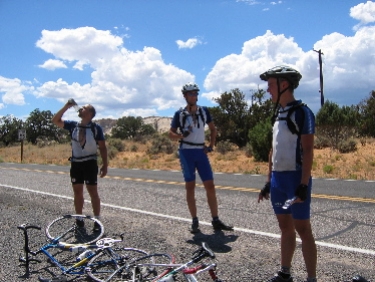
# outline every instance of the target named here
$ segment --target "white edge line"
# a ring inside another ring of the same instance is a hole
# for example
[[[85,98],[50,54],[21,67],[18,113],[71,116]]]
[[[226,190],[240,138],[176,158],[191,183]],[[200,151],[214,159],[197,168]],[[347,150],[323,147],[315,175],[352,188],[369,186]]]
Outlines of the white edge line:
[[[139,213],[171,219],[188,222],[191,222],[191,219],[184,218],[146,211],[125,207],[110,204],[102,203],[100,204],[103,206]],[[318,241],[315,241],[316,245],[335,249],[340,250],[353,252],[372,255],[375,255],[375,250],[364,249],[347,246]],[[2,184],[0,182],[0,186],[13,189],[51,196],[61,198],[73,200],[73,197],[72,197],[45,192],[14,186]],[[234,230],[250,234],[259,235],[268,237],[273,238],[280,238],[281,236],[277,234],[265,232],[242,228],[234,228]],[[200,224],[203,225],[211,226],[211,223],[202,221],[200,221]],[[298,238],[295,240],[300,243],[302,241]],[[85,200],[86,203],[91,201]]]

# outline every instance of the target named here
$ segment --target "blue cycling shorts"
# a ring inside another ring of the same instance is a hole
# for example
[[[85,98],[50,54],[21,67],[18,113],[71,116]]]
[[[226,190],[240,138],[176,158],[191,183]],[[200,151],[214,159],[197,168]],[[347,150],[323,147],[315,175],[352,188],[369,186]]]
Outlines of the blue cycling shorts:
[[[208,157],[203,148],[197,149],[179,149],[179,154],[181,167],[183,175],[185,182],[195,181],[196,177],[195,171],[197,170],[200,177],[203,183],[204,182],[209,180],[213,180],[213,174],[211,166]]]
[[[271,180],[270,198],[274,211],[276,215],[281,214],[292,214],[293,219],[304,220],[309,219],[310,217],[311,194],[312,182],[311,177],[308,185],[308,195],[306,199],[303,203],[294,203],[291,207],[287,209],[283,209],[282,207],[287,199],[292,199],[295,195],[295,191],[298,186],[301,182],[302,171],[286,171],[280,172],[276,171],[272,171]]]

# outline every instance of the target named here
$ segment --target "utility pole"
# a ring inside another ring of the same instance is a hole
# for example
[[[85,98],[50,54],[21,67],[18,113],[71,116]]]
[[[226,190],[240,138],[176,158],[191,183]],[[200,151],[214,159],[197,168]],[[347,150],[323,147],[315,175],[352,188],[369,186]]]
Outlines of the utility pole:
[[[321,106],[323,106],[324,102],[323,84],[323,80],[322,63],[322,55],[324,55],[321,51],[321,49],[318,50],[320,51],[315,50],[313,50],[319,54],[319,58],[320,74],[320,86],[321,102]]]

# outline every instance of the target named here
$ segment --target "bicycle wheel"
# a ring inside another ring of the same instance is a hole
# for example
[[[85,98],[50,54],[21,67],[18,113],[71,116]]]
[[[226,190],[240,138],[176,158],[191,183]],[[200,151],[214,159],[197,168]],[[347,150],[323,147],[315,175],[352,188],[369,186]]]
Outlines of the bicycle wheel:
[[[90,216],[82,215],[65,215],[58,218],[49,223],[45,230],[45,233],[48,239],[51,240],[72,244],[88,244],[92,243],[96,241],[102,237],[104,233],[104,227],[101,222],[97,219]],[[100,226],[100,231],[94,229],[94,225]]]
[[[132,281],[132,269],[130,269],[135,261],[148,255],[148,253],[144,251],[139,249],[132,248],[114,247],[116,248],[106,248],[102,250],[89,261],[86,268],[86,272],[89,277],[94,281],[100,281],[98,282],[107,281],[111,277],[110,281],[120,281],[124,282],[128,281]]]

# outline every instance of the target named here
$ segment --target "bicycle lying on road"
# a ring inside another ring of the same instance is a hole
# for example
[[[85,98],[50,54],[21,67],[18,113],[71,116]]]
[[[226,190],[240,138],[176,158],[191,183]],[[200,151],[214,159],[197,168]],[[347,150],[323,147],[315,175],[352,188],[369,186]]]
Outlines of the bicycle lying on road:
[[[119,239],[105,238],[101,238],[104,233],[104,227],[100,221],[89,216],[77,215],[65,215],[54,220],[46,227],[45,232],[48,242],[36,251],[31,251],[29,244],[29,238],[28,229],[42,230],[39,226],[23,224],[17,228],[23,231],[24,239],[24,249],[25,256],[19,258],[20,262],[24,262],[26,269],[26,275],[30,275],[30,263],[38,263],[42,261],[33,257],[41,253],[47,256],[49,262],[56,266],[60,271],[60,275],[55,275],[51,278],[44,278],[39,275],[39,281],[46,282],[62,282],[67,281],[67,275],[87,275],[86,265],[93,257],[97,258],[100,254],[101,260],[96,259],[94,265],[92,262],[92,267],[97,267],[97,265],[109,265],[115,269],[121,267],[120,262],[123,263],[127,261],[131,261],[138,257],[143,257],[149,254],[145,251],[133,248],[114,247],[115,243],[123,241],[123,236]],[[100,226],[100,231],[94,230],[94,225]],[[75,253],[76,258],[70,253]]]
[[[212,281],[221,282],[221,281],[216,274],[216,263],[213,262],[215,255],[213,251],[209,248],[207,244],[203,242],[201,247],[193,253],[191,260],[183,264],[174,264],[174,257],[168,254],[151,254],[144,257],[138,258],[129,263],[124,264],[122,267],[114,271],[108,276],[108,273],[102,272],[94,267],[96,258],[94,258],[88,263],[87,268],[96,270],[92,272],[88,271],[88,275],[96,281],[112,281],[135,282],[143,282],[147,281],[160,282],[175,282],[179,275],[183,277],[185,281],[192,282],[198,282],[197,275],[206,272],[208,272]],[[101,280],[97,280],[99,272],[102,275],[107,275],[105,278],[101,275]],[[201,262],[206,258],[210,259],[209,263]],[[160,262],[160,258],[164,259],[164,262]],[[154,262],[144,261],[152,259]],[[97,263],[96,265],[100,267]]]

